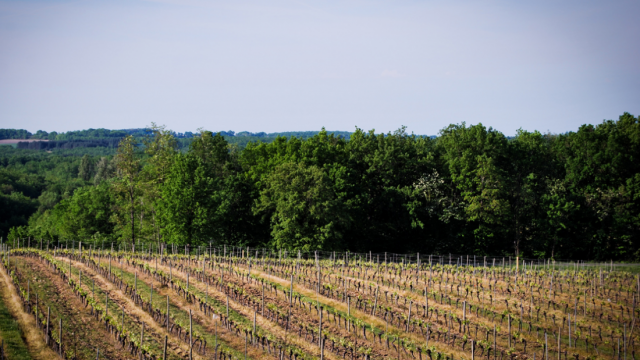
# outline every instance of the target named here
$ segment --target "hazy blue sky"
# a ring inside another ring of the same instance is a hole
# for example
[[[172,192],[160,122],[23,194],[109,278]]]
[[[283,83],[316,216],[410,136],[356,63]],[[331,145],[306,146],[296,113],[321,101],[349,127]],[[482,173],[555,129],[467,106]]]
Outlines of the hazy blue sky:
[[[434,134],[450,123],[484,123],[512,136],[518,128],[558,133],[576,129],[582,124],[617,118],[623,111],[640,114],[640,1],[539,0],[533,1],[368,1],[348,0],[118,1],[0,1],[0,127],[65,131],[101,127],[114,129],[144,127],[153,121],[180,132],[198,129],[266,132],[327,129],[352,131],[356,127],[386,132],[407,125],[409,133]]]

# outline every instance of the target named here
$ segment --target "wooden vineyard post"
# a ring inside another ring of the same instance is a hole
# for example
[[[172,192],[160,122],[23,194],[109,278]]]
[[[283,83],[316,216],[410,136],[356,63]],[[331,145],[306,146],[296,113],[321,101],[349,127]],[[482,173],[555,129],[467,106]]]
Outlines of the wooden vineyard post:
[[[510,349],[511,347],[511,318],[509,313],[508,318],[508,334],[509,338],[508,345]]]
[[[320,268],[317,254],[317,250],[315,253],[317,270],[317,283],[316,292],[319,293],[320,293],[320,285],[321,281]]]
[[[122,306],[122,333],[125,333],[125,324],[124,320],[125,316],[124,306]]]
[[[106,301],[105,312],[105,316],[108,316],[108,303],[109,297],[108,299],[108,294],[106,294]]]
[[[561,360],[561,335],[559,330],[558,333],[558,360]]]
[[[169,295],[167,295],[167,300],[166,302],[167,306],[166,317],[166,323],[167,331],[168,333],[170,329],[169,326],[169,318],[170,320],[169,313]]]
[[[323,347],[323,343],[322,338],[323,340],[322,332],[322,328],[323,312],[322,307],[319,306],[319,342],[320,352],[321,356],[320,359],[323,360],[323,354],[324,356]]]
[[[494,356],[494,360],[498,359],[497,358],[497,334],[496,325],[494,325]]]
[[[409,326],[411,318],[412,300],[410,300],[409,303],[408,317],[407,322],[406,329],[407,333],[409,330]]]
[[[347,328],[349,332],[350,330],[350,296],[347,296],[348,313],[347,314]]]
[[[192,347],[193,343],[192,338],[192,313],[190,308],[189,313],[189,343],[190,341],[189,348],[189,360],[191,360],[193,359],[192,352]],[[245,346],[246,348],[246,343]]]
[[[426,346],[428,347],[430,335],[430,328],[428,324],[426,326]]]
[[[429,288],[425,287],[425,316],[428,316],[428,289]]]
[[[474,341],[472,338],[471,343],[471,360],[474,360],[475,359],[474,355],[475,357],[475,350]]]
[[[50,318],[50,306],[48,306],[47,313],[46,329],[45,340],[46,344],[49,345],[49,336]]]
[[[62,318],[60,318],[59,321],[59,355],[62,356]]]
[[[150,287],[150,294],[149,311],[152,312],[153,312],[152,300],[153,298],[153,282]]]
[[[291,275],[290,288],[290,293],[289,306],[293,305],[292,304],[293,288],[293,275]]]
[[[623,329],[623,359],[626,360],[627,341],[626,327],[626,323],[625,322]],[[577,338],[576,340],[575,346],[577,349]],[[37,302],[37,298],[36,296],[36,300]]]
[[[248,339],[248,338],[245,332],[245,344],[244,359],[247,360],[247,351],[248,343],[247,345]],[[244,254],[244,251],[243,252]]]
[[[229,317],[229,295],[227,295],[226,302],[226,315],[228,319]]]
[[[139,352],[140,356],[140,360],[144,359],[143,358],[142,348],[143,348],[144,330],[144,322],[142,322],[141,327],[140,347]]]
[[[544,360],[548,360],[548,339],[546,331],[545,332],[545,341],[544,356]]]
[[[376,290],[374,305],[373,309],[372,310],[372,316],[375,316],[376,311],[377,307],[378,296],[379,292],[379,285],[377,285]]]
[[[465,327],[466,315],[466,301],[463,301],[463,334],[465,332],[465,328],[464,327]]]
[[[568,347],[571,348],[571,320],[570,315],[567,315],[568,329]]]
[[[99,358],[99,353],[100,355],[99,350],[99,348],[95,349],[97,350],[96,356],[96,360],[100,359]]]
[[[289,303],[287,319],[286,327],[285,329],[285,333],[288,332],[292,308],[292,304],[293,286],[293,275],[291,275],[290,290]]]
[[[36,318],[36,326],[38,329],[40,325],[40,321],[38,321],[38,295],[37,293],[35,294],[36,298],[35,316]]]
[[[167,347],[168,337],[166,334],[165,336],[163,350],[163,360],[166,360],[167,354]]]
[[[95,279],[92,279],[92,296],[95,303]]]
[[[254,310],[253,328],[252,340],[252,344],[256,343],[255,342],[256,330],[256,324],[257,312],[258,311]]]
[[[264,316],[264,282],[262,285],[262,301],[261,312],[261,316],[265,317]]]

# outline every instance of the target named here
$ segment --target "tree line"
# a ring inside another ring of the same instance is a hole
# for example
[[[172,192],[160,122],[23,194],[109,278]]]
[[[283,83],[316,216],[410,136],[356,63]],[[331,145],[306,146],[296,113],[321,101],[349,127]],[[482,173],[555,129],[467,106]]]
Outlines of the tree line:
[[[142,141],[130,135],[121,139],[115,156],[93,157],[85,154],[77,163],[77,188],[60,197],[56,204],[36,209],[23,226],[11,226],[10,236],[125,242],[157,242],[194,245],[208,243],[259,246],[282,249],[452,253],[588,259],[639,260],[640,219],[640,119],[626,112],[616,120],[608,120],[596,125],[582,125],[577,131],[557,135],[519,130],[513,138],[481,125],[454,124],[444,128],[436,138],[407,134],[404,128],[383,135],[356,129],[349,139],[324,131],[306,139],[279,137],[270,143],[252,142],[242,149],[229,144],[223,135],[202,130],[182,152],[172,131],[154,125]],[[5,191],[4,197],[17,196]]]

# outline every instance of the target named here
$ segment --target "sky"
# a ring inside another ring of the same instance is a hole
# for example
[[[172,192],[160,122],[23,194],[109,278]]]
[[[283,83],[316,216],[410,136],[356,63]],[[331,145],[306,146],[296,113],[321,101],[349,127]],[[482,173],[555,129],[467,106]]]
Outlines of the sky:
[[[596,124],[628,112],[640,116],[640,2],[636,0],[437,1],[291,0],[212,0],[0,1],[0,128],[21,128],[29,130],[64,131],[94,128],[122,129],[146,127],[154,122],[178,132],[203,129],[261,132],[362,129],[385,133],[406,126],[409,133],[434,135],[451,123],[483,124],[513,136],[518,129],[556,133],[577,130],[581,124]]]

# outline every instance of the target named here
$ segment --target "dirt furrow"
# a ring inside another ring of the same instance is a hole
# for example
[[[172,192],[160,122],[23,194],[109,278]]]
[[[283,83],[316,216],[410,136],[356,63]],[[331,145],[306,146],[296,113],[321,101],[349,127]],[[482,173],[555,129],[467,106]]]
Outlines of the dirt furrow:
[[[284,328],[278,324],[264,317],[258,312],[256,315],[256,323],[263,328],[268,330],[281,339],[286,339],[294,344],[298,347],[315,356],[320,356],[320,352],[318,347],[313,345],[297,336],[293,331],[286,332]],[[252,319],[255,313],[249,308],[229,298],[230,307],[248,319]],[[209,289],[209,296],[221,302],[226,302],[227,295],[210,286]],[[208,286],[194,277],[190,277],[190,287],[193,286],[204,293]],[[172,276],[177,278],[181,281],[186,282],[186,274],[176,268],[172,268]],[[324,356],[331,360],[339,360],[335,355],[325,350]],[[158,263],[158,268],[164,272],[169,274],[169,266]]]
[[[189,346],[176,339],[174,335],[168,333],[164,327],[156,322],[151,315],[141,309],[121,290],[118,287],[88,266],[79,261],[71,260],[71,265],[82,270],[83,275],[95,280],[96,286],[108,291],[110,298],[121,306],[125,308],[126,313],[131,316],[139,322],[144,322],[145,326],[145,332],[151,332],[158,343],[163,344],[165,335],[169,335],[168,347],[183,358],[188,357],[189,351]],[[69,262],[69,258],[58,257],[58,261]],[[193,359],[203,359],[200,355],[194,352]]]
[[[216,332],[223,342],[240,353],[244,353],[245,342],[244,338],[236,336],[233,332],[229,331],[222,326],[218,326],[216,331],[216,321],[212,317],[206,316],[199,310],[197,304],[189,302],[183,297],[177,294],[168,287],[147,274],[143,272],[136,272],[139,270],[134,267],[125,263],[124,268],[125,272],[131,274],[137,273],[139,285],[143,281],[146,285],[153,284],[154,298],[156,294],[165,299],[169,295],[170,303],[184,311],[192,310],[194,322],[196,322],[203,326],[210,335]],[[247,347],[248,356],[255,359],[259,358],[272,357],[267,353],[253,347]]]
[[[113,337],[89,312],[85,306],[73,292],[72,288],[59,276],[53,273],[50,267],[45,265],[40,261],[32,257],[22,258],[30,273],[32,271],[47,279],[41,279],[53,285],[57,291],[45,293],[50,297],[41,296],[41,299],[56,307],[60,311],[62,311],[67,324],[73,324],[74,332],[77,331],[85,334],[82,339],[73,339],[85,342],[83,346],[89,349],[89,353],[88,358],[93,358],[95,348],[100,349],[100,352],[108,358],[119,359],[135,359],[138,358],[128,353]],[[37,281],[32,281],[32,291],[35,292],[39,284]],[[21,273],[25,274],[27,269],[23,269]]]
[[[326,297],[315,292],[302,285],[294,283],[294,291],[304,296],[311,298],[317,298],[320,303],[331,307],[345,313],[349,311],[346,304],[340,301]],[[353,307],[349,310],[351,315],[379,329],[385,329],[387,325],[386,321]],[[394,335],[398,335],[406,339],[410,339],[418,343],[424,343],[427,339],[412,333],[407,333],[393,325],[389,324],[389,332]],[[251,273],[279,284],[284,287],[290,287],[290,282],[279,277],[257,270],[254,268]],[[437,349],[445,350],[449,353],[454,354],[458,357],[464,355],[464,353],[441,342],[437,342]],[[430,343],[434,342],[433,338]]]

